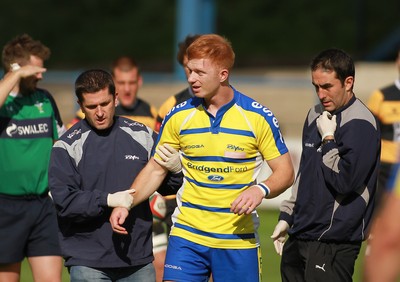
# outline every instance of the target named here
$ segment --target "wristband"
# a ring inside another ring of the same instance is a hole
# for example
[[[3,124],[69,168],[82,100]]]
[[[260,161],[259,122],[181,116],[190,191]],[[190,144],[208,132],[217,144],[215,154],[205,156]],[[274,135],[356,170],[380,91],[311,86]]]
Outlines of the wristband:
[[[334,139],[327,139],[323,141],[322,140],[322,145],[325,145],[331,142],[335,142]]]
[[[19,64],[17,63],[14,63],[10,64],[11,71],[14,72],[20,69],[21,68]]]
[[[265,199],[270,193],[270,190],[268,186],[265,184],[261,182],[255,185],[256,186],[263,192],[264,196]]]

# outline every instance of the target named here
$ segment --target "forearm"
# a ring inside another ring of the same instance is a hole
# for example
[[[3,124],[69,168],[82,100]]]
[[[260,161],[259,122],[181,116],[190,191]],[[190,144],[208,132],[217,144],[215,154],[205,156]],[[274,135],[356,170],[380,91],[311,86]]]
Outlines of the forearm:
[[[159,188],[167,174],[167,170],[166,170],[156,163],[152,157],[146,166],[142,170],[136,178],[131,186],[131,189],[135,189],[134,200],[134,206],[136,206],[142,202],[146,200]]]
[[[107,193],[100,190],[85,190],[81,188],[81,177],[77,172],[73,160],[68,157],[66,151],[60,148],[53,148],[50,160],[48,177],[49,181],[49,187],[57,210],[58,216],[65,218],[74,218],[74,220],[81,221],[91,218],[97,217],[102,214],[107,206]]]
[[[398,222],[397,218],[400,211],[400,198],[391,194],[387,199],[381,213],[376,216],[371,232],[372,237],[370,241],[370,253],[365,258],[365,269],[364,273],[365,281],[395,281],[400,272],[399,268],[400,258],[400,243],[399,239],[400,233],[400,225]]]
[[[7,97],[14,87],[16,86],[20,79],[20,77],[17,72],[10,72],[6,74],[0,82],[0,107],[3,106],[4,103]]]

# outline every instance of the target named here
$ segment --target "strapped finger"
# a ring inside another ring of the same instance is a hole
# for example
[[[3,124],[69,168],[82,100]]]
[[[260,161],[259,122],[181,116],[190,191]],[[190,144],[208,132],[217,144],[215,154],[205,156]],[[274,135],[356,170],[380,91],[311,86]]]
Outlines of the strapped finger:
[[[172,156],[172,155],[168,149],[163,145],[161,145],[157,148],[167,157],[168,157],[168,158]]]
[[[162,160],[155,158],[154,157],[154,161],[156,161],[159,165],[164,166],[166,165],[166,162]]]
[[[164,144],[163,144],[166,149],[172,154],[177,151],[173,148],[173,147],[166,143]]]
[[[164,160],[162,161],[167,161],[169,158],[164,152],[160,150],[162,148],[158,147],[160,148],[156,150],[156,153]]]

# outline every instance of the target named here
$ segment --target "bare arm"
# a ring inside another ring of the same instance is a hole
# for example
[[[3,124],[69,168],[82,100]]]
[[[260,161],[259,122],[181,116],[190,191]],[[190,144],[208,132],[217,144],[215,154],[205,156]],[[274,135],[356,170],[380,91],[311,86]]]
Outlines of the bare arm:
[[[370,241],[370,250],[369,254],[365,256],[364,271],[364,281],[380,281],[384,282],[389,281],[398,281],[396,280],[400,275],[400,271],[399,267],[400,263],[400,223],[397,216],[400,214],[400,198],[393,193],[387,197],[387,199],[382,210],[375,219],[372,229],[371,234],[373,237]]]
[[[279,157],[274,159],[267,162],[273,173],[263,182],[270,188],[270,195],[266,198],[273,198],[278,196],[282,193],[293,184],[294,180],[294,170],[290,155],[291,154],[287,153]]]
[[[152,157],[136,178],[131,186],[131,189],[135,189],[133,207],[148,199],[159,187],[166,176],[168,171],[157,163],[156,162],[153,157]],[[115,208],[112,213],[110,217],[110,222],[112,227],[115,232],[122,234],[127,234],[126,230],[122,225],[128,215],[128,210],[124,208]]]
[[[274,198],[282,193],[293,184],[294,178],[294,170],[289,152],[274,159],[267,162],[272,171],[272,174],[266,180],[262,181],[269,189],[269,193],[266,198]],[[261,203],[264,195],[260,189],[255,184],[244,191],[231,205],[231,211],[238,214],[244,214],[242,213],[250,214]]]
[[[46,71],[46,70],[47,69],[32,65],[26,65],[15,71],[11,72],[7,72],[4,77],[0,82],[0,108],[4,103],[7,97],[13,89],[16,93],[19,89],[19,82],[21,78],[23,78],[34,75],[37,73],[42,73]]]

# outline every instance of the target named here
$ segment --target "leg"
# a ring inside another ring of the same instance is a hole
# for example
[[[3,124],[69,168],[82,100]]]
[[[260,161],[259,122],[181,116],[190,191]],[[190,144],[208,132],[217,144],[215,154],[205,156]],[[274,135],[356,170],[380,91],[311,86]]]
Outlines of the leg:
[[[20,278],[21,264],[19,261],[19,263],[5,264],[1,264],[0,267],[0,282],[19,282]]]
[[[210,248],[201,245],[176,236],[170,236],[167,251],[164,269],[164,281],[180,281],[203,282],[208,281],[210,274]]]
[[[336,278],[335,279],[337,282],[338,280],[342,281],[352,281],[352,277],[354,272],[354,268],[355,262],[357,258],[362,244],[355,243],[353,244],[337,244],[336,254],[334,259],[333,270]]]
[[[121,282],[154,282],[156,278],[154,267],[152,263],[149,263],[149,264],[142,266],[129,268],[122,272],[122,273],[124,277],[112,281]]]
[[[155,269],[156,275],[156,282],[162,282],[166,252],[167,247],[168,243],[168,237],[166,233],[164,223],[162,222],[153,222],[153,230],[152,234],[153,248],[154,259],[153,264]]]
[[[225,249],[211,248],[211,263],[212,281],[219,282],[225,281],[236,282],[261,282],[261,252],[260,248],[242,249]],[[205,280],[209,282],[209,279]]]
[[[290,237],[286,242],[285,242],[282,255],[280,268],[281,272],[281,277],[283,282],[297,281],[302,282],[300,281],[305,281],[304,276],[305,278],[305,263],[304,258],[302,258],[300,250],[299,241]]]
[[[153,264],[155,269],[156,275],[156,282],[162,282],[163,275],[164,269],[164,265],[166,253],[166,250],[163,250],[156,253],[154,253],[154,259]]]
[[[73,266],[71,267],[70,268],[70,281],[73,282],[82,282],[103,281],[109,281],[111,282],[112,280],[107,273],[106,273],[100,269],[95,269],[90,267],[82,266]]]
[[[63,264],[62,262],[62,258],[58,256],[39,256],[37,257],[29,257],[28,259],[30,266],[32,270],[34,281],[53,282],[62,282],[62,268]]]
[[[316,241],[311,241],[309,244],[309,249],[310,255],[307,260],[306,273],[306,280],[309,281],[337,282],[335,281],[347,282],[351,282],[354,269],[354,265],[362,243],[347,244],[333,243],[328,243]]]

